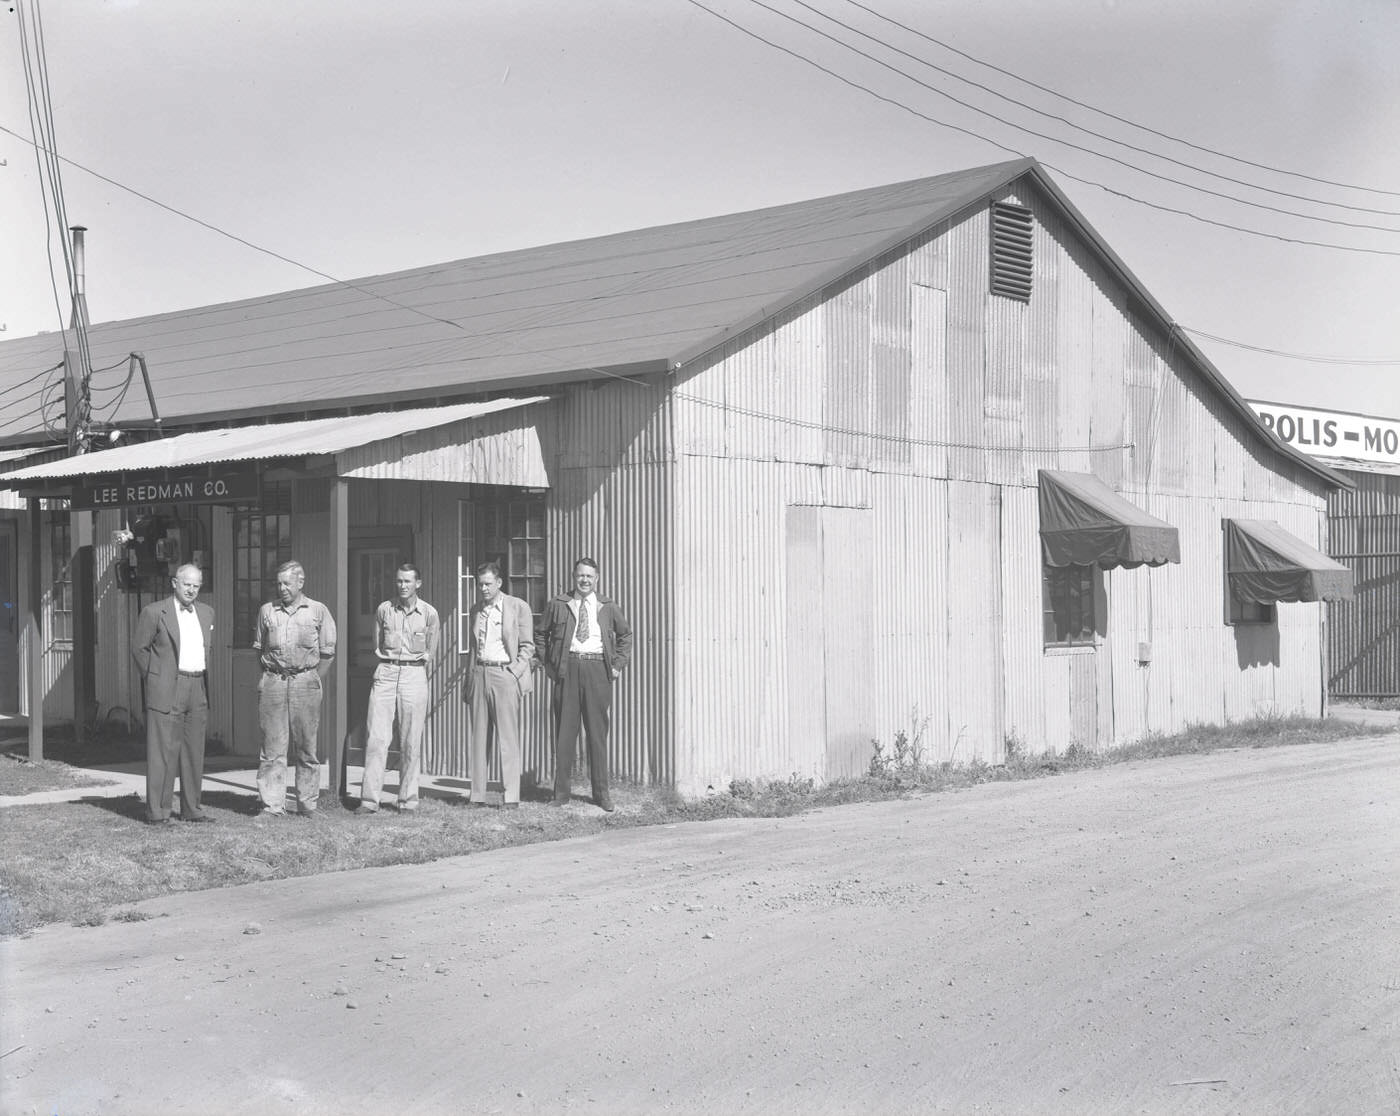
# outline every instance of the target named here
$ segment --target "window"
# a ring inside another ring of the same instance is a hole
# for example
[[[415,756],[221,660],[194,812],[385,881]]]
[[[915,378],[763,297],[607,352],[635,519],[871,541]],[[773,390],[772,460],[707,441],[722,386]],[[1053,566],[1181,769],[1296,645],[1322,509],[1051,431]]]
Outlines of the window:
[[[261,506],[251,509],[240,509],[233,515],[235,646],[250,647],[254,638],[258,611],[261,604],[271,596],[278,566],[291,557],[291,484],[264,481]]]
[[[1032,217],[1030,210],[1018,205],[993,202],[990,213],[991,239],[991,293],[1023,302],[1029,302],[1032,288],[1032,250],[1033,240]]]
[[[505,592],[528,603],[537,621],[543,614],[549,594],[545,560],[545,493],[527,493],[518,489],[491,489],[483,487],[481,496],[471,500],[458,500],[459,549],[458,558],[458,623],[466,623],[466,616],[476,599],[476,567],[486,561],[498,564],[505,579]],[[459,639],[458,646],[464,655],[469,649],[465,639]]]
[[[51,598],[49,644],[71,644],[73,635],[73,604],[71,527],[68,513],[60,512],[50,519],[49,534],[51,581]]]
[[[546,497],[545,493],[527,493],[517,489],[495,489],[482,487],[479,498],[459,501],[459,622],[463,622],[475,598],[475,570],[483,562],[495,562],[500,566],[505,580],[505,591],[526,601],[538,620],[543,613],[549,590],[547,579],[545,526]],[[464,653],[468,646],[464,640],[459,640],[459,647]]]
[[[1232,592],[1227,592],[1228,613],[1227,622],[1230,625],[1259,624],[1273,624],[1276,619],[1276,605],[1271,602],[1262,602],[1242,601]]]
[[[1096,565],[1070,565],[1059,567],[1043,565],[1043,611],[1045,644],[1058,646],[1093,645],[1103,617],[1102,603],[1103,591],[1102,571]]]

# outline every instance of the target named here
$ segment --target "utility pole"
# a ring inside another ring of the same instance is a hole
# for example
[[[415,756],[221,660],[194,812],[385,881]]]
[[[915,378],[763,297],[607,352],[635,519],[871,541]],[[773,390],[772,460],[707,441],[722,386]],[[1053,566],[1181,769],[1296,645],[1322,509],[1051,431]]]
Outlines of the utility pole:
[[[68,571],[70,589],[74,733],[76,741],[85,742],[90,711],[95,709],[95,671],[94,512],[70,511]],[[72,226],[73,279],[70,330],[77,344],[74,350],[65,345],[65,421],[69,455],[88,453],[91,436],[91,368],[87,334],[89,319],[85,293],[85,226]]]
[[[65,343],[64,358],[65,380],[65,419],[69,454],[86,453],[89,447],[91,407],[91,370],[86,337],[89,321],[85,293],[85,226],[73,226],[70,231],[72,235],[73,281],[70,327],[77,343],[75,352]]]

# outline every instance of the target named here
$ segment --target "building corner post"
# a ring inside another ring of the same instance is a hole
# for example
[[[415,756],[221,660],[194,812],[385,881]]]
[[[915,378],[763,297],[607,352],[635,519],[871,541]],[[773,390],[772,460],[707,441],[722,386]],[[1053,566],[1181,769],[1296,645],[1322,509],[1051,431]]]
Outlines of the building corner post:
[[[25,639],[27,674],[28,716],[28,760],[36,763],[43,760],[44,696],[43,673],[43,624],[42,515],[39,498],[30,497],[27,502],[28,508],[27,522],[29,541],[27,605],[25,624]]]
[[[330,787],[339,798],[344,791],[344,766],[346,741],[350,728],[348,721],[348,673],[349,657],[352,652],[348,639],[349,632],[348,481],[337,476],[332,480],[329,511],[331,552],[333,559],[332,613],[340,630],[332,671],[331,728],[329,767]]]

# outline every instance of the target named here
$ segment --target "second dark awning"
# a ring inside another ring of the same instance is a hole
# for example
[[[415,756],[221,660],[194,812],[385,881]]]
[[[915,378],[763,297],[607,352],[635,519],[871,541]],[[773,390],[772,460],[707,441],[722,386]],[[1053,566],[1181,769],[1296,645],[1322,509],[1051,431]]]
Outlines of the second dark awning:
[[[1040,530],[1046,564],[1055,567],[1096,564],[1102,568],[1152,566],[1181,561],[1178,529],[1134,506],[1092,474],[1052,470],[1039,470]]]
[[[1305,602],[1352,599],[1353,594],[1353,572],[1289,532],[1271,520],[1225,519],[1224,523],[1227,571],[1232,594],[1241,601],[1262,603],[1283,602]]]

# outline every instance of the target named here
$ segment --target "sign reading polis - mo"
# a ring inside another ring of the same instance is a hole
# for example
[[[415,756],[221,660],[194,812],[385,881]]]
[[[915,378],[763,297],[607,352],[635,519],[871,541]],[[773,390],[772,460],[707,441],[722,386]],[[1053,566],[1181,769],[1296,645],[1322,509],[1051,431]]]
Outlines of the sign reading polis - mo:
[[[260,497],[259,477],[252,468],[233,469],[216,467],[187,470],[158,470],[128,473],[99,478],[86,477],[73,488],[70,506],[73,510],[96,510],[106,508],[162,504],[198,504],[255,501]]]

